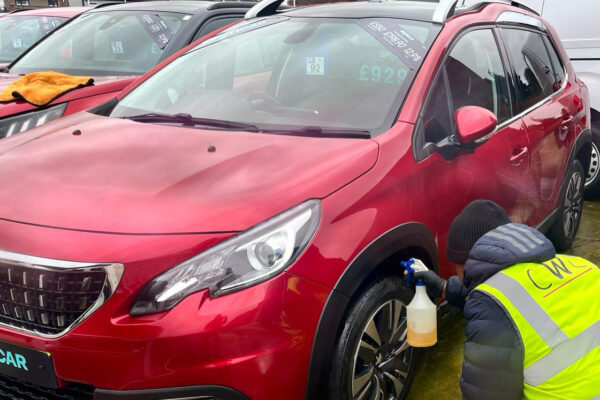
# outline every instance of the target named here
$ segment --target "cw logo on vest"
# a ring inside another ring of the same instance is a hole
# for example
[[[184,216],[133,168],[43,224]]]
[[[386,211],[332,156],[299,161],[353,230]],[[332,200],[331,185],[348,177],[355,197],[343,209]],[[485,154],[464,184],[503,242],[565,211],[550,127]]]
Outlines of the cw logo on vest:
[[[550,292],[545,295],[547,296],[557,291],[571,282],[585,274],[593,270],[596,266],[585,263],[579,264],[570,259],[563,260],[560,256],[550,261],[539,264],[534,264],[534,267],[526,269],[528,277],[537,289]]]

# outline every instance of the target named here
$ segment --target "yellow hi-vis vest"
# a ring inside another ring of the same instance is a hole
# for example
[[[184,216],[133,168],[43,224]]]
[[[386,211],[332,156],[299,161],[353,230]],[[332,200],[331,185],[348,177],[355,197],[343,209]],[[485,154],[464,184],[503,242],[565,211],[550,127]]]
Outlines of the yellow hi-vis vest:
[[[524,385],[523,400],[600,400],[600,269],[592,263],[577,257],[559,255],[555,259],[542,263],[522,263],[508,268],[496,274],[475,289],[491,296],[506,312],[513,322],[520,335],[524,350]]]

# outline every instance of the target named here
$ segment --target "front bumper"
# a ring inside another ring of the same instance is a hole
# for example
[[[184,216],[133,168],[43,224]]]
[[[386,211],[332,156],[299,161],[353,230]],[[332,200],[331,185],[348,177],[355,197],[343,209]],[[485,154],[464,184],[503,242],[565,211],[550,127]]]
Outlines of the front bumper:
[[[96,399],[146,399],[137,395],[159,396],[174,390],[229,388],[223,394],[238,392],[253,400],[304,399],[312,342],[321,311],[331,290],[285,272],[259,285],[214,299],[202,292],[191,295],[169,312],[141,317],[130,317],[129,310],[137,294],[148,281],[169,267],[183,261],[219,239],[211,235],[129,237],[57,230],[9,223],[0,220],[0,240],[4,250],[50,258],[88,262],[113,260],[126,266],[119,288],[106,303],[72,330],[59,338],[45,338],[7,328],[0,328],[0,340],[20,346],[50,353],[60,386],[65,388],[84,387],[92,390]],[[206,395],[199,391],[200,398],[214,396],[208,391]],[[66,250],[64,243],[75,244]]]

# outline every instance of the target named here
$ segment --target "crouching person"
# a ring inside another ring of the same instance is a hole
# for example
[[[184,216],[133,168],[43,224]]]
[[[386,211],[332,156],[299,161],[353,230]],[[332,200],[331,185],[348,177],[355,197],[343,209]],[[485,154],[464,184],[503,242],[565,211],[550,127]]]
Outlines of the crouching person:
[[[423,280],[431,297],[445,296],[449,303],[462,309],[466,320],[465,333],[464,358],[460,382],[463,398],[469,400],[552,400],[600,400],[600,268],[582,258],[556,254],[553,245],[543,234],[525,225],[511,223],[505,211],[494,202],[478,200],[472,203],[453,221],[449,234],[447,258],[457,266],[457,274],[446,282],[431,271],[415,273],[415,278]]]

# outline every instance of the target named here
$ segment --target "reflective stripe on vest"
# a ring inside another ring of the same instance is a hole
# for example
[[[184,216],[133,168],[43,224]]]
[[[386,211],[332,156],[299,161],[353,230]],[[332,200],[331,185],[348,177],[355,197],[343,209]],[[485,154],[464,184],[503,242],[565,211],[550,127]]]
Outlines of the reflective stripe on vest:
[[[506,295],[514,306],[515,306],[532,327],[550,348],[552,348],[569,339],[568,337],[542,308],[520,283],[511,277],[498,273],[488,280],[486,284],[497,289]]]
[[[512,320],[522,339],[524,350],[524,399],[566,398],[571,399],[600,400],[600,269],[593,264],[577,257],[559,256],[553,260],[540,264],[531,263],[519,264],[498,273],[475,289],[491,296],[500,304]],[[525,229],[519,232],[499,230],[498,234],[518,243],[521,248],[531,247],[539,239],[527,234]]]
[[[537,386],[545,382],[566,368],[585,356],[590,350],[600,346],[600,320],[572,339],[562,343],[556,347],[553,348],[552,352],[524,370],[525,382],[533,386]]]

